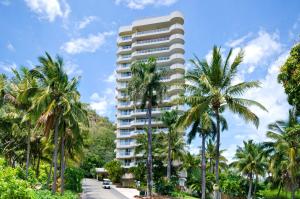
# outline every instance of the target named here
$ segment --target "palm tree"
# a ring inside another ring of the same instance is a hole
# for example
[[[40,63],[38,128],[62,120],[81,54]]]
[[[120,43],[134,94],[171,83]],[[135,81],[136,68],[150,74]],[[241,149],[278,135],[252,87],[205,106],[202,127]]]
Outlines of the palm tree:
[[[128,88],[127,92],[129,96],[130,100],[134,101],[136,103],[141,102],[140,106],[142,109],[146,107],[147,109],[148,129],[147,127],[148,145],[147,172],[147,192],[150,197],[152,194],[153,177],[152,170],[152,128],[151,124],[152,118],[152,108],[157,105],[162,101],[164,93],[166,92],[166,87],[160,80],[163,76],[165,72],[157,70],[156,59],[151,57],[146,62],[140,61],[136,62],[131,65],[131,71],[132,77],[128,84]]]
[[[229,52],[224,62],[221,53],[221,48],[214,46],[212,54],[212,59],[209,63],[207,60],[202,61],[195,57],[191,62],[195,68],[188,72],[186,76],[187,82],[185,86],[188,92],[198,90],[198,95],[183,97],[179,101],[182,103],[192,104],[193,106],[190,110],[185,113],[186,122],[192,118],[199,119],[202,113],[209,111],[214,113],[216,120],[216,153],[217,151],[216,160],[216,166],[215,170],[216,178],[216,183],[219,187],[219,164],[220,142],[220,113],[227,109],[243,118],[246,122],[252,122],[257,128],[259,124],[259,118],[247,107],[252,106],[257,106],[263,110],[267,110],[259,103],[252,100],[241,98],[239,97],[249,89],[259,87],[259,82],[257,81],[243,82],[233,85],[232,81],[238,70],[237,69],[241,63],[243,58],[243,51],[239,52],[230,65],[230,60],[232,52],[232,48]],[[220,194],[218,191],[215,198],[220,198]]]
[[[87,111],[79,100],[79,94],[76,88],[75,83],[73,88],[70,88],[68,97],[69,105],[69,111],[65,112],[65,116],[62,120],[61,131],[61,137],[60,141],[61,149],[60,151],[61,155],[61,193],[64,194],[64,175],[66,158],[65,155],[65,146],[67,146],[68,152],[69,155],[73,156],[73,150],[78,151],[83,144],[83,140],[82,133],[83,127],[88,127],[88,122]]]
[[[235,156],[236,161],[232,162],[232,166],[236,167],[240,172],[248,177],[249,183],[249,188],[247,198],[250,199],[252,198],[252,192],[255,198],[256,187],[258,182],[258,176],[264,176],[267,165],[262,148],[259,144],[255,144],[252,139],[248,141],[243,142],[244,146],[242,147],[238,147]],[[255,186],[253,191],[253,181],[255,175],[255,177],[256,181]]]
[[[272,141],[265,142],[264,145],[266,152],[270,157],[271,162],[270,165],[270,170],[272,174],[273,181],[279,181],[279,189],[278,196],[283,184],[289,185],[291,189],[292,199],[296,198],[295,197],[295,193],[297,186],[297,176],[299,176],[298,167],[299,169],[299,153],[300,155],[299,146],[299,138],[289,134],[288,129],[298,124],[297,120],[298,116],[296,113],[295,109],[289,110],[289,117],[287,121],[280,120],[273,123],[269,124],[267,133],[267,137]]]
[[[213,113],[210,114],[206,112],[200,116],[200,118],[194,121],[193,118],[189,118],[193,120],[186,120],[187,114],[182,117],[181,117],[179,121],[185,121],[186,123],[179,122],[177,125],[189,126],[193,126],[192,127],[187,137],[188,137],[187,142],[190,144],[197,134],[202,137],[201,152],[201,166],[202,172],[201,170],[202,175],[201,186],[202,191],[201,192],[202,195],[201,198],[204,199],[206,198],[205,194],[206,190],[206,148],[206,138],[209,136],[213,136],[216,131],[216,127],[215,123],[213,119]],[[226,120],[222,117],[220,117],[222,122],[222,130],[227,129],[227,124]],[[195,90],[194,94],[197,95],[197,91]],[[190,108],[193,108],[192,104]],[[187,110],[190,111],[192,110]]]
[[[215,166],[216,154],[216,145],[213,139],[209,139],[207,143],[206,144],[206,158],[207,158],[209,163],[208,168],[210,172],[214,174],[215,170],[214,171]],[[222,155],[226,150],[224,149],[219,151],[219,172],[223,170],[226,170],[228,167],[227,163],[228,161],[224,155]]]
[[[58,138],[60,129],[65,130],[63,127],[65,118],[70,112],[73,107],[72,104],[74,101],[77,102],[79,98],[79,94],[77,90],[78,80],[77,78],[72,78],[70,81],[63,67],[63,60],[61,57],[57,56],[55,60],[52,59],[50,55],[46,52],[46,56],[39,57],[39,61],[41,65],[37,66],[31,72],[38,80],[41,87],[38,92],[33,99],[33,108],[39,114],[38,120],[38,124],[44,124],[44,129],[45,135],[48,137],[50,130],[54,129],[54,148],[52,162],[54,168],[53,179],[52,192],[55,193],[57,186],[57,172],[58,143]]]
[[[170,181],[171,177],[171,167],[172,161],[171,156],[172,150],[171,152],[172,145],[171,147],[172,143],[174,145],[172,142],[176,136],[177,132],[176,134],[177,129],[175,126],[176,123],[178,118],[178,111],[176,110],[172,110],[168,112],[164,112],[162,115],[162,121],[166,126],[168,128],[167,139],[167,151],[168,149],[167,156],[167,177]]]

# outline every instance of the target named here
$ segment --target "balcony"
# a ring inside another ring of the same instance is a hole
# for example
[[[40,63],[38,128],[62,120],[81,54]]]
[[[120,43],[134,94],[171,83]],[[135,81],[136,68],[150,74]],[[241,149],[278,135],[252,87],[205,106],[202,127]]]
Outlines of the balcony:
[[[125,94],[120,93],[116,95],[116,98],[120,100],[123,100],[128,98],[129,96]]]
[[[134,177],[132,173],[125,173],[122,177],[122,179],[134,179]],[[125,163],[121,166],[124,168],[130,168],[135,166],[135,162],[130,162],[132,163],[127,163],[126,165]]]
[[[120,159],[125,158],[131,158],[135,156],[134,152],[119,152],[116,154],[116,158]]]
[[[154,35],[166,35],[171,33],[175,34],[177,34],[175,33],[184,34],[184,30],[183,25],[182,25],[178,23],[174,24],[169,27],[168,27],[157,29],[148,30],[139,32],[135,32],[132,36],[132,40],[136,40],[137,38],[141,38]]]
[[[129,72],[130,70],[130,68],[131,64],[127,63],[122,63],[124,64],[120,64],[117,66],[117,70],[115,71],[120,72]]]
[[[132,48],[131,49],[131,45],[124,45],[126,46],[122,46],[118,47],[117,54],[119,55],[123,54],[127,54],[131,52]]]
[[[170,36],[159,37],[161,38],[150,39],[138,40],[132,43],[132,50],[134,50],[139,47],[155,47],[163,45],[169,45],[170,43],[174,43],[184,44],[184,36],[181,34],[174,34]]]
[[[129,72],[127,73],[123,73],[117,74],[117,80],[129,80],[132,76]]]
[[[132,36],[128,35],[124,36],[122,36],[117,38],[117,43],[121,45],[122,44],[127,45],[131,43],[132,41]]]
[[[117,63],[122,63],[127,62],[131,60],[131,54],[124,54],[126,55],[122,55],[118,56],[117,61]]]
[[[171,85],[167,91],[169,93],[179,93],[184,91],[183,87],[182,86],[178,86],[174,85],[172,87]]]
[[[130,148],[138,146],[137,145],[135,140],[127,143],[120,143],[120,141],[117,142],[116,147],[116,148],[120,149],[125,148]]]
[[[118,89],[116,90],[125,90],[127,87],[127,83],[118,83],[116,88]]]

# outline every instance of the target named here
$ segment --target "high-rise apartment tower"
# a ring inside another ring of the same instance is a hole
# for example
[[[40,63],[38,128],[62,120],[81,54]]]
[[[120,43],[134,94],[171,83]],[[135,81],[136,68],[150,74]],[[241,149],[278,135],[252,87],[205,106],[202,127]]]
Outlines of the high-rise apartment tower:
[[[116,88],[117,92],[116,97],[117,102],[116,109],[117,124],[116,137],[116,158],[122,162],[123,167],[128,168],[134,166],[140,155],[135,153],[136,141],[136,137],[139,133],[143,133],[146,125],[147,125],[146,110],[135,108],[133,103],[127,99],[125,90],[131,77],[130,67],[131,63],[141,60],[146,60],[150,57],[156,57],[158,67],[168,71],[167,75],[160,80],[168,85],[168,91],[161,105],[153,108],[152,115],[153,118],[152,123],[153,131],[166,131],[166,128],[160,120],[161,114],[166,111],[179,107],[171,103],[183,90],[177,83],[184,82],[185,65],[184,54],[184,19],[182,14],[176,11],[166,16],[142,19],[134,21],[130,26],[123,26],[119,28],[119,35],[117,41],[118,48],[117,53],[117,69]]]

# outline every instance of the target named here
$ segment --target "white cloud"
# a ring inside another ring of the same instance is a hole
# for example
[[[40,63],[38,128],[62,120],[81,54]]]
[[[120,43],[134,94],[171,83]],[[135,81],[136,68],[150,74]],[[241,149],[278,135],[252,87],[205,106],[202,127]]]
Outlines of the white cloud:
[[[6,47],[8,47],[6,48],[10,51],[15,52],[15,49],[13,45],[9,42]]]
[[[99,115],[111,117],[111,120],[114,115],[115,106],[115,100],[114,98],[115,94],[113,89],[111,88],[106,88],[103,93],[103,95],[98,94],[100,93],[94,92],[90,97],[90,101],[91,99],[90,106],[90,107],[96,111]]]
[[[243,48],[245,52],[244,63],[245,64],[258,64],[264,59],[268,58],[276,53],[279,53],[282,48],[282,47],[279,41],[279,37],[277,33],[270,34],[270,33],[263,31],[259,31],[258,36],[252,40],[247,43]]]
[[[83,29],[88,25],[94,21],[98,19],[97,18],[96,16],[87,16],[89,17],[85,17],[82,21],[80,21],[78,25],[78,29]]]
[[[43,19],[47,19],[48,21],[52,22],[57,18],[55,17],[67,18],[69,14],[71,11],[69,4],[64,0],[25,0],[26,3],[29,8],[41,18]]]
[[[252,33],[249,33],[244,36],[240,38],[233,40],[230,41],[225,43],[226,46],[230,47],[234,48],[232,47],[236,47],[243,43],[243,42],[251,36],[252,36]]]
[[[105,44],[107,37],[112,35],[115,33],[111,31],[112,32],[107,32],[99,33],[95,35],[89,35],[88,37],[84,38],[84,37],[73,39],[65,43],[61,46],[61,49],[70,54],[76,54],[84,52],[94,52],[100,47]]]
[[[288,55],[288,51],[281,54],[278,58],[269,65],[267,73],[264,78],[260,79],[261,84],[261,88],[253,89],[248,91],[243,97],[247,99],[251,99],[259,102],[267,108],[269,112],[266,112],[260,109],[255,107],[251,107],[251,109],[260,119],[260,124],[257,130],[252,124],[247,124],[240,118],[238,116],[226,113],[225,117],[228,116],[227,118],[233,118],[229,122],[229,127],[233,133],[234,142],[231,136],[227,138],[231,143],[235,142],[232,144],[227,143],[228,147],[223,148],[227,150],[223,155],[231,161],[236,149],[237,145],[242,145],[242,141],[251,139],[257,142],[262,142],[267,140],[266,136],[267,126],[274,121],[279,120],[286,119],[288,115],[288,111],[290,107],[287,101],[287,97],[281,84],[277,83],[277,78],[279,71],[280,67],[284,62]]]
[[[3,71],[10,73],[12,73],[12,69],[16,69],[17,67],[16,63],[12,62],[14,63],[0,62],[0,66]]]
[[[293,42],[297,42],[298,41],[299,43],[299,38],[300,22],[300,17],[298,17],[298,18],[295,22],[292,27],[289,31],[289,39],[295,41]]]
[[[114,83],[116,78],[116,72],[115,71],[105,79],[105,81],[110,83]]]
[[[232,162],[235,155],[236,149],[237,148],[236,144],[231,144],[230,146],[226,148],[227,149],[223,152],[224,158],[225,156],[228,161],[228,163],[231,163]]]
[[[74,75],[76,76],[81,75],[83,71],[80,69],[78,65],[73,63],[69,61],[67,61],[64,67],[65,72],[69,75]]]
[[[257,114],[260,119],[260,126],[258,130],[259,135],[264,135],[268,124],[277,120],[286,118],[288,114],[288,110],[290,107],[287,101],[287,97],[281,84],[278,83],[277,78],[279,71],[280,67],[285,61],[288,56],[289,52],[285,52],[280,56],[272,63],[268,69],[267,75],[262,79],[260,80],[261,84],[261,88],[253,89],[246,93],[245,98],[253,99],[259,102],[265,106],[268,110],[268,112],[263,111],[257,108],[253,108],[253,111]],[[257,139],[263,139],[266,137],[262,136]]]
[[[147,6],[169,6],[177,2],[177,0],[115,0],[115,2],[117,5],[121,4],[125,5],[131,9],[143,9]]]

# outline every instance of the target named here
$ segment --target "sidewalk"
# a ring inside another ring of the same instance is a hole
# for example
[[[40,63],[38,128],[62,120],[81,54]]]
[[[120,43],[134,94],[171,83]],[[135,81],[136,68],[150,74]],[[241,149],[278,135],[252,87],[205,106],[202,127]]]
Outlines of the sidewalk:
[[[134,199],[134,196],[139,195],[139,191],[137,189],[129,188],[119,188],[114,185],[110,185],[112,186],[110,187],[114,189],[123,195],[130,199]]]

